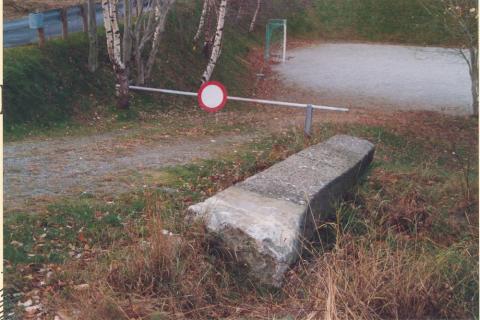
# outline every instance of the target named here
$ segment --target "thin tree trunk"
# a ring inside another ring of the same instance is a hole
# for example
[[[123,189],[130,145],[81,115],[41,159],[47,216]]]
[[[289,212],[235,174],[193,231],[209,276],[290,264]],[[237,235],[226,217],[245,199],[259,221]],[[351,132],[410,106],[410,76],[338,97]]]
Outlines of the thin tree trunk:
[[[88,27],[89,49],[88,65],[90,72],[95,72],[98,68],[98,40],[97,36],[96,13],[96,9],[95,0],[87,0]]]
[[[141,52],[140,50],[136,50],[135,57],[135,62],[137,70],[136,78],[136,82],[135,80],[136,85],[144,85],[145,83],[145,70],[143,60],[141,56]]]
[[[256,9],[255,11],[250,25],[249,32],[253,32],[254,30],[254,29],[258,15],[258,14],[260,10],[261,4],[261,0],[257,0],[257,4]]]
[[[132,47],[132,43],[131,24],[132,26],[131,1],[129,0],[124,0],[124,22],[123,47],[123,60],[127,66],[131,58]]]
[[[206,16],[209,10],[209,4],[210,0],[204,0],[203,5],[203,7],[202,11],[198,28],[196,33],[194,37],[194,42],[198,41],[200,37],[202,31],[204,27],[205,23]]]
[[[141,85],[145,84],[145,66],[143,56],[143,50],[153,36],[155,29],[155,9],[159,4],[159,0],[149,0],[147,7],[150,9],[144,12],[143,7],[140,7],[140,14],[133,29],[134,43],[134,59],[136,67],[137,72],[136,79],[136,84]]]
[[[84,2],[84,4],[80,6],[80,14],[82,18],[82,20],[83,32],[86,33],[88,32],[88,16],[87,7]]]
[[[62,8],[60,12],[61,19],[62,25],[62,37],[63,39],[67,39],[68,37],[68,23],[67,8]]]
[[[118,108],[123,109],[128,109],[129,103],[129,92],[128,73],[125,64],[122,60],[121,40],[121,36],[118,24],[118,0],[103,0],[102,4],[104,19],[104,24],[106,32],[107,50],[119,85],[118,92]]]
[[[238,10],[235,20],[237,23],[240,20],[243,14],[244,8],[244,2],[242,1],[240,1]]]
[[[37,29],[37,33],[39,41],[39,47],[44,47],[46,42],[45,31],[43,27]]]
[[[470,50],[470,71],[471,81],[472,103],[472,111],[474,116],[478,116],[479,112],[479,81],[478,58],[478,49],[473,47]]]
[[[117,81],[119,85],[118,92],[118,96],[117,107],[124,110],[129,108],[129,80],[128,73],[126,68],[122,68],[124,69],[120,69],[116,70],[116,73]]]
[[[226,12],[227,6],[227,0],[221,0],[218,17],[217,27],[212,51],[208,64],[204,73],[202,77],[202,83],[209,81],[213,72],[219,57],[221,53],[221,45],[223,36],[225,19]]]
[[[157,6],[155,14],[156,14],[156,26],[153,37],[151,50],[146,64],[144,77],[145,81],[149,81],[151,76],[152,70],[154,65],[158,50],[162,34],[165,30],[166,20],[169,11],[175,0],[161,0],[160,6]]]

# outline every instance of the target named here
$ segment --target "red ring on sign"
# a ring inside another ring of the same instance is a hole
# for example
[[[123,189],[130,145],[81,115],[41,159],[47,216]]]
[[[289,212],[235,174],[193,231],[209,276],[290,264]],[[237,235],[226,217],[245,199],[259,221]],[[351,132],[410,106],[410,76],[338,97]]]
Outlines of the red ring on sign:
[[[226,104],[228,95],[227,90],[225,86],[219,82],[215,81],[208,81],[210,82],[206,82],[202,85],[198,91],[197,95],[197,99],[200,107],[205,111],[212,113],[217,112],[224,108]],[[213,108],[207,106],[202,100],[202,94],[206,87],[210,86],[214,85],[220,88],[223,94],[223,99],[219,105]]]

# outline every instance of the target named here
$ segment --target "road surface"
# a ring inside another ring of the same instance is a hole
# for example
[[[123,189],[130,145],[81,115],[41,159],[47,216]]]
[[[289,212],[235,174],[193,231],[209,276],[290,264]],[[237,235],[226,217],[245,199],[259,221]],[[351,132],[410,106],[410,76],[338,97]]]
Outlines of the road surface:
[[[5,48],[20,46],[38,42],[38,34],[36,29],[30,29],[29,24],[29,17],[27,16],[22,18],[3,22],[3,44]],[[44,18],[44,28],[46,39],[57,38],[62,35],[61,9],[54,9],[43,12]],[[79,5],[73,6],[67,8],[68,32],[71,33],[83,31],[83,20],[81,14],[81,9]],[[101,4],[97,2],[96,7],[96,22],[98,27],[103,26],[104,21],[103,14],[103,10]],[[118,6],[121,14],[123,11],[123,2],[120,2]],[[131,4],[136,6],[136,1]],[[149,9],[146,6],[145,10]],[[148,3],[144,1],[145,5]]]
[[[278,72],[283,82],[291,86],[295,86],[331,101],[336,97],[342,97],[341,101],[348,107],[367,107],[371,106],[401,110],[428,110],[457,115],[470,114],[472,99],[470,89],[470,81],[467,64],[455,49],[375,44],[347,43],[327,43],[289,51],[290,59],[284,64],[275,65],[274,71]]]

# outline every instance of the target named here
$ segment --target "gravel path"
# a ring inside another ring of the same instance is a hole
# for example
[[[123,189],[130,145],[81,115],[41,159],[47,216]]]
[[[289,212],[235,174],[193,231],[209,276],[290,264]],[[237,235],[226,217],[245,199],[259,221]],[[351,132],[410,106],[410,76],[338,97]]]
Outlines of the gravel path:
[[[307,89],[329,101],[336,97],[342,97],[340,101],[350,107],[384,107],[400,110],[428,110],[460,115],[470,114],[471,105],[470,80],[466,63],[455,50],[442,48],[351,43],[328,43],[311,47],[296,49],[289,52],[291,59],[285,64],[278,65],[273,69],[280,74],[282,81],[289,85]]]
[[[141,187],[143,177],[137,173],[190,162],[195,160],[208,158],[220,152],[234,149],[235,145],[253,140],[253,135],[242,135],[225,134],[218,137],[203,137],[198,139],[174,138],[167,137],[156,142],[131,139],[131,132],[126,131],[85,137],[76,137],[34,142],[7,143],[4,147],[4,203],[6,212],[28,208],[35,208],[36,204],[66,195],[79,195],[85,193],[110,195]]]

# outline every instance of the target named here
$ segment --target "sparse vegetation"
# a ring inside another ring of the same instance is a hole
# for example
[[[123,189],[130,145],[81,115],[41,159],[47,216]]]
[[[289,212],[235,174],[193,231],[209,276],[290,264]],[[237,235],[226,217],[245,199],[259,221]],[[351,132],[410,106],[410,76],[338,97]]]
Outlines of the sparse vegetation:
[[[44,211],[11,213],[4,220],[4,264],[8,311],[18,308],[18,315],[26,310],[16,303],[32,299],[44,306],[36,315],[52,319],[57,313],[81,319],[291,319],[479,318],[478,216],[478,120],[445,116],[433,113],[407,112],[376,118],[375,114],[344,122],[323,120],[315,129],[311,140],[306,142],[298,129],[276,133],[214,159],[148,173],[143,189],[105,198],[92,194],[55,201]],[[372,167],[361,183],[338,205],[335,220],[319,221],[317,237],[299,263],[290,270],[282,290],[273,290],[259,287],[247,281],[213,252],[206,241],[201,226],[189,226],[184,222],[186,208],[268,167],[307,146],[342,132],[365,138],[376,144],[377,150]],[[191,100],[164,96],[133,96],[131,111],[121,113],[113,108],[113,81],[104,46],[100,48],[100,68],[94,76],[87,68],[88,42],[85,35],[77,34],[66,40],[49,41],[44,48],[26,47],[5,50],[4,100],[7,138],[22,137],[33,130],[72,127],[73,123],[90,123],[89,118],[100,116],[120,123],[138,119],[140,113],[150,116],[173,107],[191,106]],[[359,39],[447,45],[458,43],[446,34],[441,23],[428,16],[417,0],[403,0],[394,2],[313,0],[315,11],[301,10],[303,2],[279,0],[279,7],[289,11],[289,31],[295,36]],[[192,44],[201,8],[199,1],[178,1],[167,19],[167,28],[160,51],[162,59],[152,80],[155,85],[183,90],[195,90],[206,62],[201,51]],[[240,95],[252,88],[251,73],[244,60],[251,48],[259,43],[262,29],[256,35],[226,27],[221,57],[214,77],[225,83],[231,93]],[[210,130],[226,131],[251,126],[238,120],[224,125],[190,121],[181,122],[194,134]],[[178,127],[177,114],[167,115],[152,139],[172,129],[177,134],[187,129]],[[258,25],[264,24],[265,16],[259,16]]]
[[[210,255],[200,227],[186,227],[183,218],[186,207],[267,167],[304,147],[303,139],[295,130],[260,141],[219,159],[173,168],[153,175],[148,188],[133,195],[125,195],[111,204],[92,199],[82,200],[76,204],[57,204],[42,216],[31,216],[26,224],[20,218],[10,217],[5,225],[7,269],[7,282],[19,288],[31,285],[31,262],[43,263],[56,272],[47,279],[44,273],[33,272],[34,278],[43,282],[57,298],[51,309],[79,310],[81,319],[110,319],[114,313],[120,318],[146,318],[155,315],[166,318],[273,318],[290,317],[294,319],[333,317],[344,318],[471,318],[478,314],[478,178],[476,121],[450,118],[429,114],[416,114],[415,119],[421,123],[422,131],[410,127],[402,120],[384,125],[326,124],[316,128],[312,144],[338,133],[347,133],[367,138],[378,146],[372,171],[338,208],[336,221],[322,221],[318,228],[319,238],[302,261],[290,272],[284,290],[265,291],[239,279],[222,260]],[[80,293],[75,288],[82,284],[89,284],[89,289]],[[58,265],[58,256],[69,257],[64,265]],[[53,243],[58,253],[51,257]],[[173,236],[161,231],[168,230]]]

